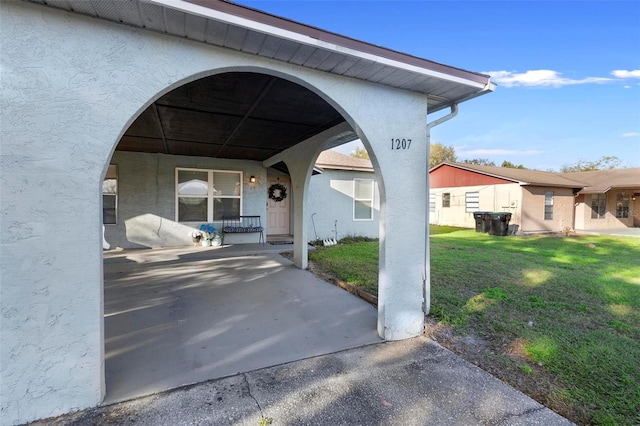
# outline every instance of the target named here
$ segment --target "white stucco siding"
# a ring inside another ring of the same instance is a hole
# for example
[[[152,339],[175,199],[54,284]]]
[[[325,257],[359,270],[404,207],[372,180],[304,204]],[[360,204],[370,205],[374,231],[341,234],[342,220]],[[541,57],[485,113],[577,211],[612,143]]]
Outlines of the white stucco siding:
[[[386,88],[368,89],[358,98],[360,107],[355,118],[362,131],[359,135],[371,157],[375,169],[381,197],[380,216],[380,270],[378,286],[379,301],[378,334],[386,340],[397,340],[416,336],[422,333],[424,328],[423,289],[427,294],[428,301],[429,286],[427,273],[429,260],[425,258],[427,215],[425,208],[428,194],[427,181],[428,152],[426,126],[427,103],[425,98],[414,93],[393,91]],[[412,139],[410,149],[392,149],[391,139]],[[422,284],[426,277],[426,289]]]
[[[319,239],[336,238],[335,233],[336,227],[338,233],[337,240],[349,236],[363,236],[371,238],[377,238],[379,234],[380,195],[375,180],[375,173],[368,172],[325,169],[323,173],[311,177],[307,202],[308,221],[307,232],[308,239],[312,240],[316,239],[316,232]],[[373,180],[374,189],[373,200],[373,220],[354,220],[354,179]]]
[[[0,34],[1,104],[2,110],[0,174],[2,201],[0,253],[2,258],[0,347],[2,359],[0,370],[0,416],[5,424],[21,423],[99,404],[104,394],[104,386],[101,192],[102,180],[118,139],[137,115],[153,101],[179,85],[216,72],[248,70],[283,76],[316,89],[346,116],[374,159],[382,202],[380,213],[381,260],[379,334],[387,339],[403,339],[423,332],[422,281],[425,268],[424,247],[426,152],[426,96],[401,91],[165,35],[67,13],[25,2],[0,2]],[[390,138],[412,138],[411,150],[390,150]]]
[[[133,248],[189,245],[193,242],[187,233],[207,221],[192,223],[180,223],[176,221],[175,202],[175,168],[187,168],[205,170],[238,171],[243,172],[242,215],[259,215],[264,228],[266,219],[266,169],[258,162],[169,155],[126,152],[115,152],[110,163],[117,166],[118,176],[118,223],[114,225],[105,225],[105,238],[112,248]],[[257,234],[239,234],[228,237],[228,243],[254,242],[258,240]],[[257,177],[257,183],[250,183],[248,180],[252,175]],[[221,231],[221,222],[213,222],[216,227]]]

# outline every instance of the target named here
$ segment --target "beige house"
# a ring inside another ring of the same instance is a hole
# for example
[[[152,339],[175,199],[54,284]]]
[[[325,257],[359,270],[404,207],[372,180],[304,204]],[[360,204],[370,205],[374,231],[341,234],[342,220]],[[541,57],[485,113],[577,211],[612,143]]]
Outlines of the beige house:
[[[636,196],[640,194],[640,169],[626,169],[562,174],[558,173],[457,163],[443,163],[429,170],[430,185],[429,218],[431,224],[455,226],[471,228],[475,227],[474,212],[511,212],[509,232],[555,232],[567,229],[584,230],[625,228],[638,225],[638,212],[634,205]]]
[[[617,229],[627,227],[640,227],[640,175],[640,168],[630,168],[628,169],[606,170],[588,172],[568,173],[563,176],[585,183],[585,187],[577,194],[575,202],[575,214],[574,225],[577,230],[596,230]]]

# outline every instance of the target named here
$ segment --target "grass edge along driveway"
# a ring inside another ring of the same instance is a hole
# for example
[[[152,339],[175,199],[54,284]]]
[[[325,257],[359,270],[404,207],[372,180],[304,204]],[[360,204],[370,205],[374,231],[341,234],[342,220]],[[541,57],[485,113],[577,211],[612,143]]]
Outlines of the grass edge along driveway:
[[[578,424],[615,425],[640,425],[640,239],[630,237],[586,236],[563,238],[552,236],[500,237],[453,228],[431,227],[431,309],[428,333],[442,344]],[[368,289],[375,294],[377,289],[378,242],[355,239],[337,246],[323,247],[309,253],[310,259],[322,268],[343,280]]]

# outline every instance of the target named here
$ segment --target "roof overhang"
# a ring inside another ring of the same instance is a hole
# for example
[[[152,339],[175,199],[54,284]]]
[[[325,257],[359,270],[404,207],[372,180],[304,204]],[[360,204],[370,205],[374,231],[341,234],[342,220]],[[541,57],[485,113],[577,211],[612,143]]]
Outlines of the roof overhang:
[[[587,194],[603,194],[613,190],[636,191],[640,191],[640,185],[631,186],[629,185],[610,185],[612,186],[596,188],[591,188],[587,187],[578,192],[578,195]]]
[[[443,166],[448,166],[459,169],[491,177],[508,181],[519,184],[521,186],[550,186],[564,188],[580,189],[584,187],[583,184],[576,182],[552,182],[548,180],[538,180],[534,177],[530,179],[523,180],[512,176],[508,176],[509,172],[514,170],[512,169],[505,169],[505,174],[495,173],[485,170],[480,170],[476,167],[472,166],[466,167],[464,164],[458,163],[443,162],[431,168],[428,173],[430,173]],[[537,173],[545,173],[547,172],[531,171]],[[495,169],[497,167],[491,167]]]
[[[322,71],[420,93],[427,95],[429,112],[435,112],[495,90],[489,76],[460,69],[360,41],[272,15],[227,1],[213,0],[141,0],[119,1],[90,0],[78,1],[55,0],[27,0],[72,12],[144,29],[172,35]]]

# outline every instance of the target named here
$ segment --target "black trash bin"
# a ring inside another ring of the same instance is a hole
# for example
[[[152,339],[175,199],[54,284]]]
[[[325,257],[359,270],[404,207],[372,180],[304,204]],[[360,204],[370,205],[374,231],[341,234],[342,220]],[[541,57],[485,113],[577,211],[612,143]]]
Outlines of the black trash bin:
[[[475,232],[489,232],[490,228],[490,212],[485,212],[480,211],[474,212],[475,226]]]
[[[508,228],[509,222],[511,218],[511,213],[505,212],[496,212],[490,214],[490,228],[489,233],[490,235],[505,236],[508,234]]]

